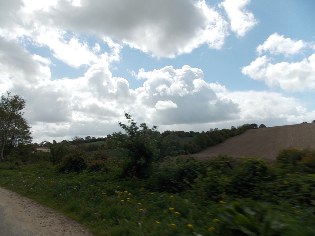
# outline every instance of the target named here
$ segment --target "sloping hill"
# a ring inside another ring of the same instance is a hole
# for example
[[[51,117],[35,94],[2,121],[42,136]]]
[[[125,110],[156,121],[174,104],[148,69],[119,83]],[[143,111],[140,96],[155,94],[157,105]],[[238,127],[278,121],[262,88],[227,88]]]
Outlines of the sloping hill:
[[[220,155],[227,155],[237,157],[260,157],[269,160],[274,160],[279,152],[280,151],[287,148],[315,148],[315,123],[308,123],[304,124],[292,125],[267,128],[253,129],[247,131],[241,135],[231,138],[216,146],[207,149],[194,155],[194,157],[204,159],[214,157]]]

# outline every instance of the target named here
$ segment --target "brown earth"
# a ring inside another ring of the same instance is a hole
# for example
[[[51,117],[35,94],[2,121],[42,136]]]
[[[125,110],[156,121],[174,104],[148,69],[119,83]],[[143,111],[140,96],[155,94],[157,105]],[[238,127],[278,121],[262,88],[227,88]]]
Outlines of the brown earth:
[[[266,159],[270,161],[274,160],[280,151],[287,148],[311,148],[315,149],[315,123],[308,123],[304,124],[292,125],[267,128],[262,128],[249,130],[238,136],[231,138],[220,144],[193,155],[198,159],[206,159],[218,156],[219,155],[226,155],[236,157],[258,157]]]

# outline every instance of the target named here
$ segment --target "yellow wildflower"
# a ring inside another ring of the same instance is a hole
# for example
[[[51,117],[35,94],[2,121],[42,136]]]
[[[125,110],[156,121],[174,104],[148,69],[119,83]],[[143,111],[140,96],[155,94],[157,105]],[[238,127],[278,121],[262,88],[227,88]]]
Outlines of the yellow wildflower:
[[[191,224],[187,224],[186,226],[191,229],[193,228],[193,225]]]

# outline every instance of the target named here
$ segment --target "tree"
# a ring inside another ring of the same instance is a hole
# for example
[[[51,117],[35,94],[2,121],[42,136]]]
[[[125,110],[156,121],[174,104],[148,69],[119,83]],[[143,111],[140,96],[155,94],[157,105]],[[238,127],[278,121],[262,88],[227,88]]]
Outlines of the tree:
[[[23,111],[22,111],[25,107],[25,100],[20,97],[21,96],[16,95],[12,96],[9,92],[5,95],[1,95],[0,106],[0,152],[1,150],[0,159],[1,161],[4,160],[4,152],[8,153],[11,149],[20,145],[27,144],[31,143],[31,135],[30,128],[27,123],[23,116]]]
[[[149,128],[144,122],[138,126],[132,117],[128,113],[124,113],[128,124],[124,124],[119,122],[120,127],[125,131],[125,134],[119,133],[114,134],[114,139],[116,139],[119,146],[127,150],[127,154],[130,159],[128,163],[124,169],[123,176],[133,176],[139,178],[145,178],[149,176],[151,171],[152,162],[157,158],[158,154],[158,145],[160,134],[157,130],[156,126]]]

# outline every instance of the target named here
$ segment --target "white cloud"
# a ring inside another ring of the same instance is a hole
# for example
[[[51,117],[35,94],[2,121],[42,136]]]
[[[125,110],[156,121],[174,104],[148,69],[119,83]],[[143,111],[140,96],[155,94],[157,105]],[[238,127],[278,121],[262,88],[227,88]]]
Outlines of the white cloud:
[[[299,112],[305,116],[309,113],[294,99],[284,97],[278,94],[250,92],[230,92],[222,84],[206,82],[202,69],[187,66],[176,68],[170,66],[150,71],[140,70],[136,75],[144,84],[136,89],[131,89],[127,79],[113,76],[111,69],[120,58],[122,47],[128,45],[158,57],[169,57],[188,52],[205,43],[212,48],[221,48],[228,33],[228,24],[218,12],[207,5],[204,0],[176,0],[170,1],[136,0],[130,3],[122,0],[112,1],[62,0],[54,1],[24,0],[0,1],[0,92],[11,91],[24,97],[27,105],[26,116],[32,127],[35,139],[68,138],[78,135],[105,135],[119,129],[117,122],[123,119],[124,112],[128,112],[134,116],[137,121],[170,128],[185,127],[192,130],[202,127],[206,129],[228,123],[238,122],[242,124],[244,120],[277,119],[277,111],[282,119],[287,122],[300,119]],[[276,71],[284,70],[290,74],[294,74],[291,62],[278,69],[269,57],[262,55],[242,72],[264,81],[268,78],[281,77]],[[243,1],[230,11],[239,11],[231,20],[232,28],[240,37],[253,27],[254,17],[244,9],[250,1]],[[55,58],[75,68],[86,65],[87,71],[79,77],[65,78],[58,80],[51,79],[51,67]],[[306,86],[311,85],[315,56],[312,55],[295,65],[296,74],[305,69]],[[40,54],[42,47],[49,47],[50,55]],[[270,79],[270,85],[282,86],[274,79]],[[29,47],[36,47],[38,55],[33,53]],[[271,49],[263,45],[263,52]],[[249,20],[250,24],[243,24],[245,19]],[[88,43],[89,38],[94,43]]]
[[[278,93],[261,91],[263,92],[253,91],[246,91],[242,92],[231,92],[226,95],[239,105],[241,111],[240,114],[240,119],[244,121],[247,120],[276,120],[281,119],[285,123],[289,121],[287,117],[296,117],[306,112],[305,108],[294,98],[286,97]]]
[[[257,58],[248,65],[242,68],[242,73],[255,80],[260,80],[265,82],[269,87],[279,87],[284,90],[291,91],[296,91],[315,90],[315,53],[310,47],[311,43],[304,42],[300,40],[296,41],[284,37],[277,34],[272,34],[263,44],[258,46],[257,51],[261,52],[270,52],[271,56],[262,55]],[[295,59],[293,56],[304,48],[308,47],[308,50],[304,52],[305,58],[301,59]],[[273,55],[281,53],[287,55],[287,61],[281,61]],[[310,54],[309,57],[305,54]]]
[[[11,27],[19,20],[15,13],[21,8],[22,2],[21,0],[12,0],[8,1],[4,0],[1,0],[0,3],[0,29],[3,27]]]
[[[307,43],[301,40],[293,40],[289,38],[286,38],[282,35],[277,34],[279,33],[275,33],[271,35],[270,35],[266,41],[262,44],[257,47],[257,51],[261,54],[265,52],[269,52],[269,53],[277,55],[277,54],[292,55],[299,53],[303,49],[307,47]]]
[[[243,36],[254,27],[257,23],[257,21],[254,16],[253,13],[247,11],[246,8],[248,4],[249,6],[250,0],[225,0],[219,5],[224,8],[230,21],[230,24],[231,30],[241,37]]]
[[[96,60],[98,44],[90,45],[80,40],[80,35],[89,35],[95,37],[108,39],[122,45],[127,45],[157,57],[174,57],[179,54],[188,53],[200,46],[205,44],[214,49],[219,49],[223,46],[225,39],[228,35],[228,23],[221,14],[203,0],[163,0],[159,1],[151,0],[137,0],[130,2],[122,0],[111,1],[96,0],[92,1],[88,0],[49,0],[45,1],[35,0],[13,0],[8,3],[3,3],[3,26],[0,30],[0,35],[10,39],[26,37],[32,41],[49,47],[56,58],[74,67],[78,67],[82,65],[89,65]],[[249,1],[241,2],[236,5],[231,4],[226,1],[223,5],[230,9],[233,19],[231,17],[232,30],[236,30],[239,35],[243,35],[253,27],[254,18],[252,14],[247,12],[245,8]],[[73,37],[69,39],[69,32],[73,33]]]
[[[98,58],[93,51],[86,43],[82,43],[78,41],[80,40],[73,35],[69,40],[64,40],[66,32],[55,29],[50,29],[42,27],[38,31],[38,35],[35,40],[39,44],[44,46],[48,46],[52,51],[54,57],[73,67],[79,67],[82,65],[89,65],[97,61]]]
[[[65,26],[69,29],[79,32],[88,32],[111,38],[119,42],[152,54],[158,57],[172,57],[178,54],[191,52],[195,48],[203,44],[207,44],[212,48],[219,48],[223,45],[227,32],[227,24],[221,15],[213,9],[208,6],[204,0],[197,1],[187,0],[175,0],[171,1],[165,0],[160,1],[150,0],[136,0],[131,2],[127,2],[122,0],[110,1],[97,0],[93,1],[81,1],[81,7],[72,5],[69,1],[59,1],[58,5],[51,13],[50,19],[57,25],[61,25]],[[43,14],[42,18],[47,17]]]
[[[20,85],[29,86],[32,84],[37,83],[50,77],[50,70],[41,57],[35,55],[33,56],[26,51],[22,48],[14,41],[5,39],[0,36],[0,82],[7,81],[4,85],[9,89],[15,85]]]
[[[188,66],[184,66],[180,69],[175,69],[171,66],[160,69],[147,72],[141,70],[139,73],[139,77],[148,79],[144,82],[143,86],[136,90],[138,102],[152,108],[155,106],[156,110],[151,110],[151,114],[150,117],[153,123],[166,125],[173,124],[183,124],[206,123],[233,119],[238,116],[238,106],[229,99],[220,99],[213,90],[211,85],[204,80],[202,70]]]
[[[165,101],[158,101],[155,106],[156,109],[159,110],[164,110],[177,108],[177,105],[173,102],[169,100]]]

